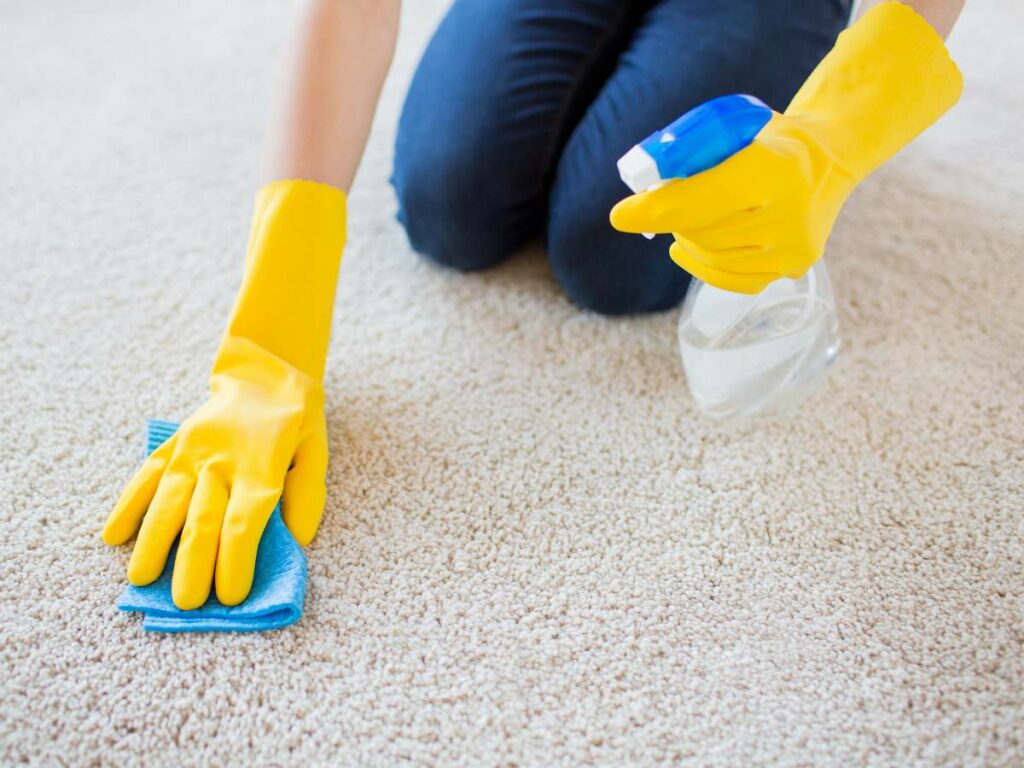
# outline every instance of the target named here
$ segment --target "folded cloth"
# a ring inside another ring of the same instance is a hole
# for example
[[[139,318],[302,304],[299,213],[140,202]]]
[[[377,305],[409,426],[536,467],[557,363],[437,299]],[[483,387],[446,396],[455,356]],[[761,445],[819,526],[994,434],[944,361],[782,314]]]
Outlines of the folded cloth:
[[[142,587],[127,585],[116,604],[121,611],[143,612],[143,629],[150,631],[177,632],[222,631],[253,631],[277,629],[294,623],[301,617],[306,589],[307,567],[304,552],[282,520],[279,503],[266,526],[258,549],[252,589],[244,602],[235,606],[223,606],[212,593],[204,606],[194,610],[180,610],[174,605],[171,594],[171,580],[177,545],[171,550],[166,567],[157,581]],[[147,454],[152,452],[176,431],[178,423],[162,420],[147,420],[146,429]]]

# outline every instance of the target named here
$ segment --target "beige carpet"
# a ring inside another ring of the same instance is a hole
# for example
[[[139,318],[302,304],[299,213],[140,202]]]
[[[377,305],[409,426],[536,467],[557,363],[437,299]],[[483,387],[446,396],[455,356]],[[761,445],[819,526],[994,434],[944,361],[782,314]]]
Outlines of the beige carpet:
[[[326,523],[309,551],[311,588],[303,621],[291,630],[256,636],[151,636],[114,608],[129,550],[103,547],[99,526],[139,459],[144,417],[185,417],[205,396],[205,373],[235,291],[287,2],[26,2],[2,1],[0,17],[0,763],[147,765],[205,764],[632,765],[1019,765],[1024,744],[1024,155],[1024,5],[996,0],[972,1],[951,45],[966,74],[967,92],[957,111],[859,191],[840,220],[829,253],[841,304],[844,355],[825,391],[791,419],[724,426],[698,419],[688,400],[675,346],[675,315],[615,322],[578,312],[560,295],[539,252],[477,277],[450,275],[415,258],[393,218],[389,152],[402,91],[442,3],[407,2],[399,55],[356,191],[326,385],[333,452]]]

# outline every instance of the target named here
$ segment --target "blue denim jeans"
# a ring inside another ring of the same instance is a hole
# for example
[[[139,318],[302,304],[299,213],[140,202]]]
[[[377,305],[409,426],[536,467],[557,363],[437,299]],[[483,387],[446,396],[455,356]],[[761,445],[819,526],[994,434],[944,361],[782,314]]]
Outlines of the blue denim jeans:
[[[615,316],[673,308],[683,296],[690,277],[668,259],[669,236],[647,238],[615,232],[607,220],[612,205],[629,193],[617,175],[616,160],[632,145],[701,102],[733,92],[753,94],[781,112],[848,22],[849,0],[455,0],[424,53],[408,91],[397,134],[393,183],[399,202],[399,216],[414,249],[436,262],[461,270],[480,270],[506,259],[533,238],[544,238],[554,275],[570,299],[583,308]]]

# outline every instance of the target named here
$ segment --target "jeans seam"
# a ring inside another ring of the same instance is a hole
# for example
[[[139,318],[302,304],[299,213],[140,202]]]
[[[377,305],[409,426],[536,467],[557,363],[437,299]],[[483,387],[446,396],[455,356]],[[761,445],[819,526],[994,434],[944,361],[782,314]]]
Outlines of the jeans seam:
[[[608,31],[581,65],[571,87],[567,92],[560,107],[558,116],[553,120],[554,131],[548,147],[545,152],[543,161],[544,175],[542,186],[544,194],[549,193],[557,168],[556,155],[569,110],[581,88],[587,73],[609,44],[619,32],[619,27],[629,15],[631,8],[630,3],[623,3],[620,15],[610,27]]]

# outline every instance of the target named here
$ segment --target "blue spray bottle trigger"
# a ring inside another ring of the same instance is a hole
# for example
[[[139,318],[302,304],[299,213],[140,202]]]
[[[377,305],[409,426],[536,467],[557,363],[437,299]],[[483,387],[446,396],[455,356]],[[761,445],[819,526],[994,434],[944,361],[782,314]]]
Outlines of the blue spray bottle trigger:
[[[619,175],[634,193],[644,191],[666,180],[691,176],[713,167],[750,144],[774,114],[769,107],[753,96],[736,94],[715,98],[691,110],[663,129],[653,133],[625,154],[618,162]]]

